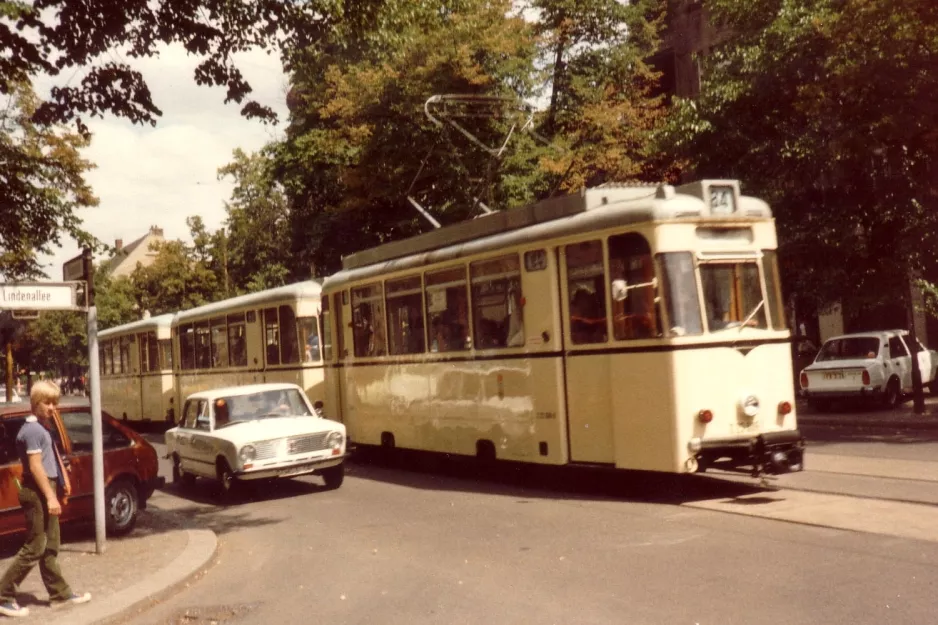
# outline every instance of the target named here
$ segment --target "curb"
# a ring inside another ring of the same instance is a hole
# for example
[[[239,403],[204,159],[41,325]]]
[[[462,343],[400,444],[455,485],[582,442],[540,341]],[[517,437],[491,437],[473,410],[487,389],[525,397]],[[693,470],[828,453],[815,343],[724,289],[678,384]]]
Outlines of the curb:
[[[829,416],[819,417],[798,415],[797,419],[798,425],[821,426],[834,426],[890,428],[916,430],[938,430],[938,418],[925,419],[919,418],[898,419],[880,418],[873,418]]]
[[[207,569],[214,560],[218,544],[217,537],[212,530],[187,530],[188,542],[180,555],[163,568],[130,587],[109,596],[98,604],[94,602],[82,608],[77,607],[69,610],[45,625],[101,625],[112,623],[147,604],[158,601],[168,596],[195,576]]]

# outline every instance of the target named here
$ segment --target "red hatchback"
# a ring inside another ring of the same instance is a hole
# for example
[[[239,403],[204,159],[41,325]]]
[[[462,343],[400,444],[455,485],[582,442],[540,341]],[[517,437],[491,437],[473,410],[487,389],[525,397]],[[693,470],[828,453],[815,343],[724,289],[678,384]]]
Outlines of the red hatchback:
[[[165,479],[158,476],[158,458],[154,447],[139,435],[108,415],[103,413],[103,431],[106,527],[110,535],[126,534],[132,530],[136,522],[138,510],[146,507],[147,501],[154,491],[165,483]],[[52,435],[64,454],[63,458],[68,469],[73,492],[63,507],[62,522],[94,519],[92,452],[92,420],[89,406],[60,406]],[[23,474],[15,443],[16,435],[30,413],[29,404],[0,406],[0,536],[25,530],[25,518],[19,503],[16,479]]]

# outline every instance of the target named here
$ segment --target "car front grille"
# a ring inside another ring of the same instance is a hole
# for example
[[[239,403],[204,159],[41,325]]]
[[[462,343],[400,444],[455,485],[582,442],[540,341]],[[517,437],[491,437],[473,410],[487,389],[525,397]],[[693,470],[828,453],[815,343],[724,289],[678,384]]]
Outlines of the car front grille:
[[[315,434],[290,437],[287,442],[287,451],[288,455],[294,455],[320,451],[326,449],[326,442],[329,432],[324,432]]]
[[[283,439],[273,439],[275,440],[270,440],[253,443],[256,451],[254,460],[259,461],[269,459],[276,456],[278,447],[282,440]]]

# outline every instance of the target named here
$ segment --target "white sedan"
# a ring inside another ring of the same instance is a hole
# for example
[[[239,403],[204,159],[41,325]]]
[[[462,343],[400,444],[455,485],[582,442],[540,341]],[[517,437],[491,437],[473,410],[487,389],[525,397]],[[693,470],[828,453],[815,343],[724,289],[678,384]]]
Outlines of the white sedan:
[[[938,364],[938,354],[919,344],[912,350],[912,342],[905,329],[851,334],[834,337],[825,342],[813,362],[801,372],[799,381],[803,394],[814,407],[825,410],[831,400],[855,398],[870,399],[891,408],[901,402],[903,393],[912,390],[912,358],[910,351],[914,351],[917,357],[923,384],[927,384],[932,393],[938,391],[936,368]]]
[[[166,432],[167,457],[173,460],[173,480],[188,486],[197,476],[217,480],[222,496],[230,494],[240,480],[254,480],[271,478],[288,478],[315,473],[321,476],[329,489],[339,488],[344,480],[344,460],[346,456],[346,430],[343,424],[319,416],[300,387],[292,384],[261,384],[247,386],[223,388],[193,394],[186,399],[179,425]]]

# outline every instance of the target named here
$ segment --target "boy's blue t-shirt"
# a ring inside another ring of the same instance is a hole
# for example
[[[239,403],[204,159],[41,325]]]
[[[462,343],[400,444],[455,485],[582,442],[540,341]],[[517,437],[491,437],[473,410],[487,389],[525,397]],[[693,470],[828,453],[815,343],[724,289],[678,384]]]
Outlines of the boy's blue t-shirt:
[[[50,433],[40,424],[35,416],[29,416],[19,431],[16,438],[16,447],[23,467],[24,477],[32,478],[28,457],[35,453],[41,453],[43,468],[49,478],[54,479],[58,478],[58,468],[52,445],[52,439]]]

